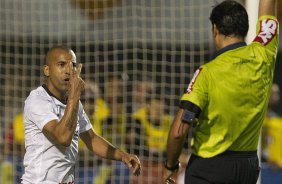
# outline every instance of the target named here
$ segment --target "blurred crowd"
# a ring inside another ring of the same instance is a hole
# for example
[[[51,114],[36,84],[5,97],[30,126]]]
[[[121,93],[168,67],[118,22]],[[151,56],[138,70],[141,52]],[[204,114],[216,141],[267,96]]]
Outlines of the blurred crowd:
[[[261,158],[262,162],[261,169],[262,167],[261,174],[261,178],[262,184],[277,184],[281,183],[282,179],[282,138],[281,134],[282,130],[282,116],[275,111],[276,107],[280,104],[280,88],[278,84],[274,83],[271,90],[271,94],[269,98],[269,102],[268,109],[265,120],[262,130],[262,151]]]

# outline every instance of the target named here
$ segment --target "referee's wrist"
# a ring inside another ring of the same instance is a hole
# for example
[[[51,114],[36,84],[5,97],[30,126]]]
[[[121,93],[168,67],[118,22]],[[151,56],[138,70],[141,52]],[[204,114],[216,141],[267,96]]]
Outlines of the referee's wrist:
[[[172,172],[177,172],[179,169],[180,167],[180,163],[177,159],[177,161],[173,166],[169,166],[167,163],[167,160],[165,160],[164,165],[164,167],[168,170]]]

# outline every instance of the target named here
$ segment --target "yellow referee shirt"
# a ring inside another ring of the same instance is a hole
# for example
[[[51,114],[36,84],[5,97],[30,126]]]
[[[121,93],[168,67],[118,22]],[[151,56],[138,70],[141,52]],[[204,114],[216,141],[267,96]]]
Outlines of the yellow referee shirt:
[[[278,22],[276,18],[272,16],[263,16],[259,18],[257,26],[257,35],[254,41],[248,46],[244,43],[238,43],[226,47],[218,51],[212,61],[204,65],[198,69],[189,85],[186,93],[182,96],[181,100],[186,101],[190,101],[202,109],[199,120],[194,130],[193,137],[191,144],[192,148],[192,153],[201,157],[207,158],[215,156],[228,150],[237,151],[253,151],[257,149],[258,141],[261,127],[264,119],[273,78],[275,62],[278,49]]]

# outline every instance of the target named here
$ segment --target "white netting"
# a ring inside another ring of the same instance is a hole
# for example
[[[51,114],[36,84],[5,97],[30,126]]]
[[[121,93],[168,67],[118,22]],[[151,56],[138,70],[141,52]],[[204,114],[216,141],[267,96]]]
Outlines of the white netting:
[[[172,116],[177,108],[179,98],[187,86],[196,68],[208,61],[213,50],[210,23],[208,19],[214,1],[198,0],[179,0],[175,1],[167,0],[96,0],[32,0],[28,1],[16,0],[0,0],[0,45],[1,49],[0,78],[0,117],[1,169],[0,173],[3,183],[9,175],[14,183],[18,183],[23,171],[22,160],[23,152],[23,133],[20,125],[22,121],[21,116],[16,116],[22,113],[24,100],[32,89],[43,83],[43,77],[41,69],[46,51],[52,46],[62,44],[69,46],[76,52],[78,62],[83,63],[83,78],[96,84],[100,89],[100,95],[96,101],[96,107],[100,110],[96,115],[92,115],[94,106],[92,102],[94,95],[89,92],[85,97],[87,103],[86,108],[90,116],[95,123],[94,127],[116,146],[138,154],[142,160],[144,167],[142,175],[144,183],[155,183],[160,177],[162,158],[162,139],[159,146],[154,147],[154,141],[149,137],[157,135],[158,130],[167,133],[167,127],[164,122]],[[125,166],[115,162],[108,163],[99,159],[82,148],[76,169],[77,173],[77,183],[97,183],[105,181],[117,183],[137,182],[135,178],[130,180]],[[149,128],[145,126],[136,113],[140,115],[144,111],[137,111],[147,103],[154,99],[151,104],[151,121],[155,123]],[[142,87],[146,86],[147,92],[142,94]],[[161,116],[168,117],[164,120],[159,118]],[[157,130],[150,133],[150,129]],[[157,111],[155,116],[152,111]],[[159,126],[159,121],[163,123]],[[10,128],[14,124],[14,129]]]

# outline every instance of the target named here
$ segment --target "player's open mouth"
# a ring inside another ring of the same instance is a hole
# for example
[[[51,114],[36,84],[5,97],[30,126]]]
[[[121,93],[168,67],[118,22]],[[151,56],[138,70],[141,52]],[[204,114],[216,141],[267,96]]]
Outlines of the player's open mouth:
[[[67,78],[65,79],[63,80],[67,82],[71,79]]]

